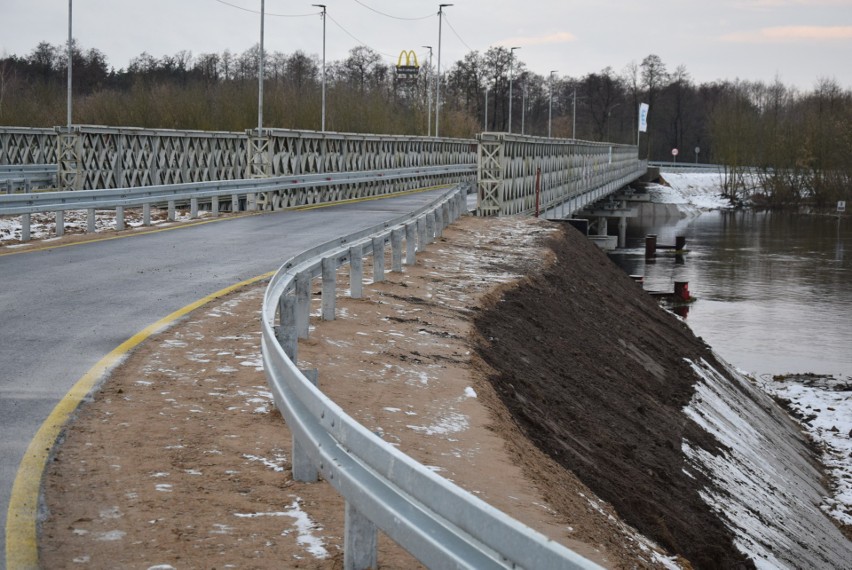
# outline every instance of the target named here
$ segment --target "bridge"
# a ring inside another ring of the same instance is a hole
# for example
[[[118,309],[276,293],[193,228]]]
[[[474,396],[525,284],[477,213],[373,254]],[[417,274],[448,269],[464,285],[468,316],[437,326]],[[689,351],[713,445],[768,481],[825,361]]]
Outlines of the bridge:
[[[358,567],[375,559],[374,536],[377,528],[387,531],[401,508],[451,539],[452,548],[430,544],[416,520],[408,518],[397,537],[427,562],[469,564],[482,560],[495,567],[535,567],[538,562],[562,561],[565,567],[590,568],[594,565],[522,528],[409,459],[377,449],[369,434],[324,399],[286,353],[298,325],[304,284],[317,277],[333,284],[333,269],[346,262],[356,275],[361,255],[374,255],[390,243],[394,270],[407,263],[451,221],[464,212],[467,188],[475,188],[477,216],[532,214],[538,209],[561,207],[565,217],[611,195],[645,173],[635,147],[490,133],[469,140],[264,130],[265,144],[257,144],[257,132],[230,133],[79,127],[71,133],[47,129],[0,129],[0,164],[57,164],[57,178],[65,190],[0,195],[0,214],[27,217],[38,212],[61,212],[78,208],[115,210],[117,223],[125,207],[169,207],[185,202],[194,207],[280,211],[270,216],[254,216],[182,231],[179,252],[175,252],[173,236],[158,234],[117,242],[104,242],[96,259],[66,250],[0,257],[0,298],[5,316],[0,351],[8,376],[0,390],[0,415],[7,440],[1,449],[0,506],[9,530],[15,524],[35,529],[35,510],[29,521],[21,521],[21,511],[10,507],[11,486],[31,439],[59,400],[117,344],[198,298],[262,273],[289,259],[273,279],[264,306],[264,360],[279,406],[301,435],[302,474],[337,465],[326,456],[335,440],[348,452],[333,461],[372,466],[352,475],[339,491],[347,498],[348,535],[362,547],[347,553],[347,567]],[[293,207],[341,204],[333,209],[292,212]],[[385,489],[359,504],[359,488]],[[364,198],[395,197],[380,207],[365,206]],[[414,194],[408,191],[429,186],[453,189]],[[333,316],[333,301],[324,297],[324,317]],[[400,506],[415,496],[416,509]],[[208,259],[230,259],[222,267]],[[170,275],[156,276],[166,265]]]

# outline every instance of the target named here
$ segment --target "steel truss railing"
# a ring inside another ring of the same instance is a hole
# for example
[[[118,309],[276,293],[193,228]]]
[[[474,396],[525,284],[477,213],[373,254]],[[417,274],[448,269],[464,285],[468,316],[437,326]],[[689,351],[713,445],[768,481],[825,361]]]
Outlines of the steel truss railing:
[[[592,201],[598,200],[641,177],[647,171],[647,164],[638,159],[637,147],[566,139],[551,139],[502,133],[481,133],[479,137],[477,214],[483,216],[509,215],[534,212],[536,206],[538,177],[538,202],[541,212],[566,203],[570,214]]]
[[[106,189],[293,175],[351,172],[412,167],[476,163],[476,144],[475,140],[269,129],[240,132],[217,132],[76,125],[70,128],[36,129],[0,127],[0,164],[55,163],[59,165],[59,187],[67,190]],[[270,210],[279,205],[262,197],[257,207]]]
[[[301,371],[297,366],[297,339],[307,336],[312,278],[322,277],[322,319],[335,319],[336,272],[339,266],[349,262],[351,296],[362,296],[363,257],[373,255],[373,281],[383,281],[386,243],[391,242],[392,271],[402,271],[404,254],[406,264],[415,264],[415,256],[465,210],[466,188],[457,187],[434,203],[395,220],[327,243],[289,259],[271,280],[264,297],[262,312],[262,339],[264,368],[278,407],[293,435],[292,463],[294,480],[315,482],[319,474],[346,499],[344,569],[377,568],[377,530],[381,530],[429,568],[600,568],[595,564],[525,526],[419,464],[351,418],[318,388],[316,372]]]

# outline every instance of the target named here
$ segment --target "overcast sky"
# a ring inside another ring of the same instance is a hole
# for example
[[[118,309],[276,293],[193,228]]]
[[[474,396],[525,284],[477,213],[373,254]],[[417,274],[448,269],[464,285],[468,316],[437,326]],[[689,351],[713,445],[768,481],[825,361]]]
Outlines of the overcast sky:
[[[472,49],[483,52],[492,45],[519,46],[516,56],[532,70],[546,77],[552,69],[562,76],[578,77],[610,66],[619,74],[630,61],[640,62],[647,54],[658,54],[670,71],[683,64],[697,83],[724,79],[773,80],[777,76],[785,83],[810,91],[820,78],[835,78],[843,88],[852,88],[852,0],[661,0],[652,2],[614,0],[457,0],[445,10],[441,68],[445,70]],[[187,49],[195,55],[228,49],[239,54],[259,41],[259,0],[73,0],[73,34],[83,48],[99,48],[116,69],[126,67],[130,59],[145,51],[157,57]],[[363,42],[394,64],[401,49],[415,49],[421,57],[429,52],[422,45],[432,45],[437,64],[439,0],[323,0],[328,7],[327,61],[343,59],[351,48]],[[68,0],[0,0],[0,54],[27,55],[41,40],[60,45],[67,37]],[[322,54],[322,21],[310,1],[266,0],[266,50],[288,53],[301,49],[309,54]]]

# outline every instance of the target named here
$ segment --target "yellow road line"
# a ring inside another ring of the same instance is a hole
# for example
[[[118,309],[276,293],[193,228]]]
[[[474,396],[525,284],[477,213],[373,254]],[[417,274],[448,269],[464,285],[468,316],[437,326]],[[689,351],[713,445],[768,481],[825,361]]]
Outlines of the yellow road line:
[[[244,216],[240,215],[177,224],[172,226],[118,235],[90,239],[82,241],[32,249],[23,249],[11,251],[0,251],[0,257],[7,255],[23,254],[38,251],[44,251],[93,243],[146,235],[212,223],[230,220]],[[363,198],[357,198],[311,205],[298,206],[276,211],[239,212],[239,214],[257,215],[275,213],[288,210],[299,211],[330,207],[353,203],[377,200],[396,197],[450,187],[453,184],[445,184],[395,193]]]
[[[8,570],[38,569],[37,524],[39,496],[43,475],[51,452],[65,424],[83,401],[104,377],[136,347],[151,336],[167,328],[192,311],[212,301],[241,288],[269,278],[273,275],[272,271],[227,287],[190,304],[176,311],[143,329],[117,347],[104,357],[79,379],[53,410],[33,438],[19,466],[12,489],[6,523],[6,566]]]

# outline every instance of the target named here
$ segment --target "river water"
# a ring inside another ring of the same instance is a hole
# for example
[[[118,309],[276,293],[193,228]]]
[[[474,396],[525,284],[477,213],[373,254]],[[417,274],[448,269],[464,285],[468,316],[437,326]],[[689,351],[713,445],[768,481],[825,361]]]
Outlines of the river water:
[[[720,356],[743,371],[759,375],[793,373],[838,374],[852,378],[852,220],[787,213],[717,210],[686,218],[654,216],[629,221],[627,248],[612,254],[612,259],[630,274],[645,275],[644,289],[673,291],[673,281],[688,281],[690,293],[698,299],[689,306],[686,321],[695,333],[709,343]],[[676,235],[686,235],[688,253],[680,259],[661,251],[653,262],[645,262],[643,237],[647,234],[658,234],[658,244],[674,244]]]

